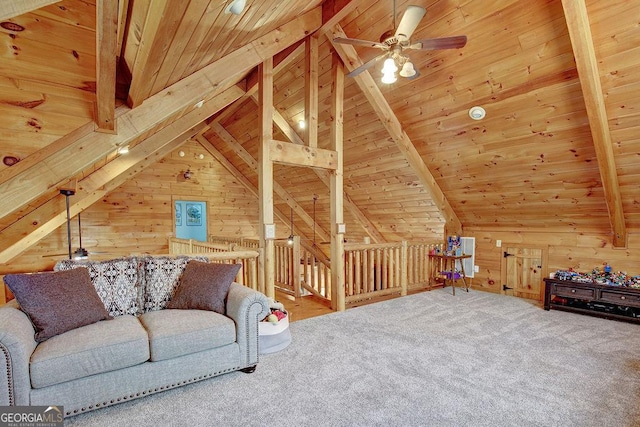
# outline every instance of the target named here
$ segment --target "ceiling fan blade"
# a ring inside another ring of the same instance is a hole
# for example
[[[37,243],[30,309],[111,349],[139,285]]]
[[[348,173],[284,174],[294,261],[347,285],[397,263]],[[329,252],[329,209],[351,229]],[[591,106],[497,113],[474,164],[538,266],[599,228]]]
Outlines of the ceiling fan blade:
[[[348,77],[354,77],[358,75],[364,71],[370,68],[383,58],[387,56],[386,52],[380,55],[379,55],[367,62],[347,74]]]
[[[378,48],[385,49],[389,47],[381,43],[357,39],[340,37],[338,37],[333,39],[334,42],[338,43],[363,46],[374,48]]]
[[[406,10],[396,30],[395,36],[398,40],[403,41],[409,40],[420,22],[426,13],[426,9],[422,7],[413,5],[409,5]]]
[[[468,38],[464,35],[462,36],[455,36],[439,38],[434,38],[417,41],[413,43],[406,48],[410,49],[429,50],[452,49],[457,48],[461,48],[465,46]]]

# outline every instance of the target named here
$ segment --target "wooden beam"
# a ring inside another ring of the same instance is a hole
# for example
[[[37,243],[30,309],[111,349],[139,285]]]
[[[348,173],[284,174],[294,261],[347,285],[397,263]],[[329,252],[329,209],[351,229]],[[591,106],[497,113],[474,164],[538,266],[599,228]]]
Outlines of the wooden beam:
[[[155,163],[204,127],[203,119],[228,105],[244,93],[236,86],[232,86],[213,100],[207,102],[199,109],[195,109],[173,123],[134,146],[126,156],[120,156],[88,175],[78,182],[78,189],[72,200],[71,213],[75,215],[87,208],[149,165]],[[0,264],[10,261],[61,225],[66,221],[66,208],[59,198],[54,198],[0,232],[0,239],[3,243],[3,248],[0,252]]]
[[[356,82],[369,102],[390,135],[420,180],[425,189],[429,192],[433,201],[445,218],[445,234],[462,234],[462,224],[439,186],[410,139],[402,127],[400,122],[367,70],[355,77]],[[334,48],[350,71],[361,65],[362,61],[353,46],[332,42],[335,37],[347,37],[340,26],[336,25],[327,35]]]
[[[383,243],[387,241],[384,238],[365,214],[357,206],[348,193],[344,192],[344,202],[346,207],[366,233],[375,243]],[[288,137],[290,141],[296,144],[304,145],[304,141],[300,137],[276,108],[273,112],[275,125]],[[328,172],[322,169],[311,169],[317,175],[327,188],[330,188],[330,180]],[[251,98],[257,102],[255,95]]]
[[[305,45],[305,141],[307,146],[312,147],[317,147],[318,131],[318,104],[319,100],[318,79],[318,40],[317,36],[313,35],[307,38]]]
[[[325,0],[322,5],[322,26],[319,31],[323,33],[330,30],[349,14],[358,8],[358,6],[366,4],[364,0]]]
[[[115,133],[115,111],[116,68],[118,37],[118,2],[107,0],[98,0],[96,5],[96,106],[95,119],[98,131]]]
[[[620,191],[606,108],[606,104],[602,90],[598,65],[591,33],[587,9],[584,0],[561,0],[573,49],[581,85],[595,149],[606,202],[613,234],[612,242],[614,247],[626,247],[627,235],[622,199]]]
[[[5,0],[0,2],[0,20],[6,20],[32,11],[58,2],[59,0]]]
[[[151,2],[147,15],[134,65],[131,70],[133,74],[128,97],[128,103],[131,109],[141,105],[143,101],[151,95],[151,91],[166,52],[169,47],[184,13],[189,4],[188,1],[167,0],[163,2]]]
[[[248,190],[255,196],[257,201],[259,198],[259,191],[257,187],[251,183],[251,181],[228,160],[222,154],[209,140],[200,133],[195,138],[204,149],[208,152],[230,173]],[[290,220],[288,214],[274,207],[274,214],[284,223],[288,223]],[[296,211],[302,208],[294,202],[290,207]],[[294,225],[294,233],[301,235],[303,234],[298,227]],[[285,200],[285,202],[290,203],[290,200]],[[275,194],[278,194],[277,189]]]
[[[336,153],[331,150],[316,148],[304,145],[305,146],[274,140],[269,141],[269,157],[272,162],[283,164],[332,170],[336,170]]]
[[[275,193],[291,207],[294,211],[308,227],[316,230],[316,234],[324,241],[330,241],[330,233],[326,231],[318,224],[314,225],[314,221],[295,200],[293,196],[282,187],[278,182],[274,180],[273,185]],[[224,142],[248,165],[256,172],[258,168],[258,162],[220,123],[212,123],[210,126],[211,130]]]
[[[316,8],[269,33],[238,49],[226,56],[147,99],[143,104],[117,117],[118,135],[93,132],[71,141],[67,141],[64,148],[56,151],[44,157],[37,153],[33,156],[39,161],[29,161],[30,156],[18,163],[28,162],[29,167],[22,167],[15,176],[9,167],[0,171],[0,192],[3,196],[3,202],[0,206],[0,217],[3,217],[42,195],[115,151],[119,146],[126,145],[142,134],[156,131],[169,121],[182,114],[204,98],[209,99],[214,97],[235,84],[245,73],[268,57],[280,51],[284,48],[302,39],[320,26],[320,9]],[[10,179],[5,178],[5,173],[11,175]]]
[[[263,249],[263,273],[266,296],[275,298],[275,229],[273,209],[273,164],[270,159],[269,152],[270,142],[273,138],[272,118],[273,102],[273,60],[271,56],[258,66],[261,78],[258,91],[259,99],[259,119],[260,135],[258,153],[259,208],[259,219],[260,225],[259,229],[260,245]]]
[[[336,153],[337,167],[330,175],[330,206],[331,226],[331,258],[332,262],[331,275],[331,301],[332,309],[339,311],[345,310],[344,237],[345,230],[339,228],[344,228],[343,205],[343,132],[344,99],[344,69],[341,61],[334,52],[332,58],[332,72],[333,82],[331,94],[331,121],[330,138],[331,148]]]

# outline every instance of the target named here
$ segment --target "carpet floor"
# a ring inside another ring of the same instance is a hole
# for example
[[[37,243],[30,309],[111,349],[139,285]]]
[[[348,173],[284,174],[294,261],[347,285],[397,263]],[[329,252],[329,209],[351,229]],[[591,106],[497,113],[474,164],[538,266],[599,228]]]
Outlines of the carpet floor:
[[[280,352],[262,356],[254,374],[233,373],[67,419],[65,425],[77,426],[358,426],[640,426],[640,325],[551,310],[547,312],[537,305],[525,300],[478,291],[457,292],[455,298],[448,287],[291,323],[292,344]]]

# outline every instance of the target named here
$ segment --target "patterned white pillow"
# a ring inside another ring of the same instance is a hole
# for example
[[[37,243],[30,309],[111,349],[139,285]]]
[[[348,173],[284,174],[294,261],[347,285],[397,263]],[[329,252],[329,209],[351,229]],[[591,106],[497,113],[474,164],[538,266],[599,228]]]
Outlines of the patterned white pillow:
[[[178,257],[162,256],[149,256],[141,258],[144,274],[145,288],[143,294],[143,300],[142,307],[144,312],[154,311],[164,309],[173,296],[183,271],[189,261],[195,259],[199,261],[208,262],[208,258],[204,257],[176,256]]]
[[[139,259],[135,257],[126,257],[104,261],[78,260],[63,260],[56,263],[54,270],[59,271],[82,267],[87,268],[92,282],[99,296],[110,315],[114,317],[127,314],[138,315],[142,313],[141,303],[143,291],[142,286],[142,278]]]

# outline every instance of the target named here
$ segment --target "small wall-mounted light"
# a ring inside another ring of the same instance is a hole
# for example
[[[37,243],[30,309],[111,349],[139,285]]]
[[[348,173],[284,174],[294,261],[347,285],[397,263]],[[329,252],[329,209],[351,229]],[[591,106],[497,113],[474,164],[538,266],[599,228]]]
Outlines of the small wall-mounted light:
[[[117,153],[123,155],[121,154],[125,154],[129,153],[129,145],[125,145],[125,146],[120,147],[117,149]]]
[[[197,102],[194,106],[196,108],[201,108],[203,106],[204,100],[201,100]]]
[[[205,158],[205,155],[201,153],[202,154],[194,155],[197,159],[202,160]]]
[[[178,157],[183,157],[185,156],[185,152],[183,151],[179,151],[178,155],[180,156]]]

